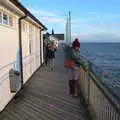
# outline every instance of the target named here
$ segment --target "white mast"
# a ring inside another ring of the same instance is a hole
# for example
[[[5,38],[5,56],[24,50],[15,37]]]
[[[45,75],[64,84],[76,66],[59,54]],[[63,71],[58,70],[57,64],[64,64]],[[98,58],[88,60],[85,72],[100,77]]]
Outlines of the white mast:
[[[66,38],[66,42],[67,44],[71,43],[71,12],[69,12],[69,16],[67,18],[66,27],[65,25],[66,29],[66,36],[65,34]]]
[[[66,23],[66,24],[65,28],[66,27],[65,31],[66,29],[65,38],[66,36],[65,40],[67,41],[64,42],[68,43],[68,17]]]
[[[69,43],[71,43],[71,12],[69,10],[69,17],[68,24],[68,28],[69,32],[68,33],[69,39]]]

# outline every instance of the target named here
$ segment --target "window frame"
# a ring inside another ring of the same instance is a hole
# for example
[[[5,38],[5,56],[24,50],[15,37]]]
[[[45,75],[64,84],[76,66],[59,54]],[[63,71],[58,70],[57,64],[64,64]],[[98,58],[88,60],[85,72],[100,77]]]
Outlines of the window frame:
[[[5,25],[9,25],[9,15],[7,13],[3,12],[2,19],[2,24]],[[7,19],[6,20],[5,22],[4,19],[4,15],[5,15]]]
[[[33,43],[33,39],[34,35],[33,34],[33,27],[30,23],[29,25],[29,54],[32,54],[33,52],[33,45],[32,47]]]
[[[1,20],[0,24],[2,24],[3,19],[2,21],[3,17],[3,14],[1,10],[0,12],[1,16],[0,17],[1,18],[0,22]]]
[[[22,23],[22,31],[26,33],[27,33],[28,29],[27,23],[24,21]]]
[[[8,15],[9,18],[8,21],[9,19],[8,24],[9,26],[14,27],[14,17],[12,15]],[[10,24],[10,17],[12,21]]]
[[[13,15],[3,11],[3,10],[0,9],[1,16],[1,20],[0,25],[7,26],[13,28],[17,27],[16,26],[16,17]],[[4,14],[5,15],[7,16],[7,20],[5,24],[4,18]],[[12,22],[10,24],[10,18],[12,18]]]

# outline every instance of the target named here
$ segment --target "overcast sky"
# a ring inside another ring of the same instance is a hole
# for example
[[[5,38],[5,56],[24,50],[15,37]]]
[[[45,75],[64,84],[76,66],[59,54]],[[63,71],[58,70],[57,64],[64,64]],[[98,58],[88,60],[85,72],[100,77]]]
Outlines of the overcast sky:
[[[50,33],[52,28],[58,33],[64,33],[65,29],[65,24],[67,16],[68,11],[70,10],[72,14],[72,36],[74,37],[78,37],[82,40],[80,41],[88,42],[92,42],[90,41],[97,42],[101,42],[99,41],[105,42],[109,41],[112,42],[117,41],[115,42],[120,42],[120,0],[20,0],[24,6],[28,8],[39,20],[45,24],[48,29],[48,30]]]

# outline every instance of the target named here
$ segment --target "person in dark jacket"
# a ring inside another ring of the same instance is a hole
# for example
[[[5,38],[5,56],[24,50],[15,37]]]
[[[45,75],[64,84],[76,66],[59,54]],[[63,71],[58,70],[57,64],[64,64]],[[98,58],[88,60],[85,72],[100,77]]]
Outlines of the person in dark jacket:
[[[72,46],[68,45],[65,46],[64,50],[65,54],[64,67],[67,68],[68,72],[69,80],[69,94],[73,96],[78,96],[78,77],[77,79],[79,67],[82,65],[84,65],[83,61],[80,59],[80,43],[78,38],[77,38],[73,41]]]
[[[46,50],[46,55],[47,65],[49,69],[53,70],[55,66],[55,48],[53,42],[49,42],[47,45]]]

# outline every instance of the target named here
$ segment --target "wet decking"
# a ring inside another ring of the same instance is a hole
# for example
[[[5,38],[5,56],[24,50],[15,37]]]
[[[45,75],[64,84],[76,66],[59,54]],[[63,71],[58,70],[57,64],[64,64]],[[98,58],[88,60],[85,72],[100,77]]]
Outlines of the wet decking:
[[[61,49],[60,48],[57,52],[56,57],[56,68],[52,71],[48,70],[44,67],[41,67],[32,77],[24,86],[23,90],[12,100],[4,110],[4,111],[0,113],[0,120],[89,120],[89,118],[85,109],[83,106],[81,99],[82,98],[74,98],[68,95],[68,79],[65,71],[63,67],[63,53]]]

